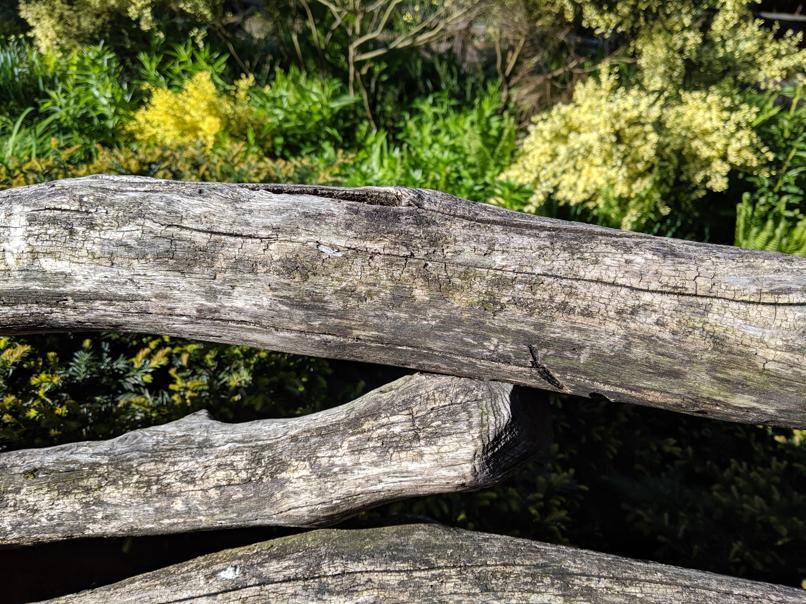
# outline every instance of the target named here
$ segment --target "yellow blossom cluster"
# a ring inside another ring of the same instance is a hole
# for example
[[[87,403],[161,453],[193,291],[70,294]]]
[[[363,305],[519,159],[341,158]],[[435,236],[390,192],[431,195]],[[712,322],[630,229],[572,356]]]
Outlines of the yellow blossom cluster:
[[[248,121],[251,110],[248,101],[249,92],[254,82],[253,76],[243,77],[236,84],[234,94],[223,94],[218,91],[209,72],[199,72],[190,79],[179,92],[164,88],[153,88],[149,103],[136,112],[128,128],[137,140],[167,145],[177,145],[201,143],[210,149],[223,133],[242,130]]]
[[[600,79],[590,79],[577,86],[572,100],[536,117],[517,160],[502,176],[512,181],[533,187],[534,193],[526,210],[535,211],[550,197],[563,204],[583,205],[602,214],[613,227],[637,228],[669,212],[668,197],[674,187],[683,188],[689,200],[700,197],[708,190],[718,191],[726,189],[728,173],[734,169],[757,171],[767,159],[768,152],[750,127],[757,111],[715,91],[683,93],[677,96],[638,87],[621,86],[612,72],[604,70]]]
[[[116,18],[124,17],[136,22],[142,30],[147,31],[154,29],[155,15],[166,12],[189,16],[202,21],[209,21],[213,19],[214,13],[221,0],[20,0],[19,13],[31,26],[31,33],[39,49],[44,52],[65,50],[95,40],[105,31]]]
[[[801,35],[790,32],[779,35],[775,27],[767,28],[753,14],[749,6],[761,0],[671,0],[663,3],[650,0],[626,0],[604,3],[593,0],[553,0],[561,3],[566,18],[579,17],[582,23],[601,36],[619,32],[631,38],[631,47],[637,59],[644,86],[654,90],[680,86],[687,79],[703,80],[702,84],[715,84],[715,79],[727,76],[734,81],[768,87],[801,72],[806,61],[806,50],[800,49]]]
[[[754,18],[745,0],[724,0],[713,18],[709,32],[711,44],[709,50],[703,57],[703,68],[735,73],[738,80],[744,83],[769,88],[788,78],[802,78],[806,61],[806,49],[801,48],[803,39],[801,34],[788,30],[780,34],[777,25],[770,28],[762,27],[762,21]]]
[[[695,187],[695,191],[698,196],[709,190],[718,192],[728,190],[728,175],[731,169],[738,168],[746,172],[761,173],[764,165],[773,158],[772,153],[763,146],[751,126],[758,113],[758,109],[736,102],[722,94],[711,91],[682,92],[680,99],[667,109],[665,117],[667,146],[682,157],[680,164],[684,179]]]

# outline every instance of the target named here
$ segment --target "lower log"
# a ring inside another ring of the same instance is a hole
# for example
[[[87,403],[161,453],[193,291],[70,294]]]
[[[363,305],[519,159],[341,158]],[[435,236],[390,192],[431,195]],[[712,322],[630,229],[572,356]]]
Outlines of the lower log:
[[[546,441],[548,425],[546,406],[525,398],[530,391],[507,384],[454,377],[418,374],[399,379],[341,407],[298,418],[227,424],[211,420],[204,411],[165,425],[135,431],[107,441],[86,442],[0,454],[0,544],[24,544],[70,538],[151,534],[260,525],[322,526],[379,504],[412,496],[479,489],[497,482],[518,462]]]
[[[108,602],[142,604],[183,601],[250,602],[304,602],[328,600],[362,602],[476,601],[481,602],[706,603],[806,603],[806,591],[554,545],[431,525],[409,525],[360,530],[319,530],[212,554],[96,589],[61,598],[55,602],[88,604]]]

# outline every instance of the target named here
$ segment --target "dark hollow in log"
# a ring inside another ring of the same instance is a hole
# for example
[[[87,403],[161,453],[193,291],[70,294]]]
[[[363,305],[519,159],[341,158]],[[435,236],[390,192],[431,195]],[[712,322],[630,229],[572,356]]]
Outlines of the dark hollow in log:
[[[806,591],[565,547],[432,525],[406,525],[362,530],[319,530],[215,553],[106,586],[58,599],[52,602],[91,604],[107,602],[141,604],[196,601],[237,602],[297,602],[330,601],[371,602],[548,602],[701,604],[709,601],[727,604],[806,603]]]
[[[479,489],[496,483],[525,458],[550,441],[548,404],[534,399],[536,392],[506,384],[445,376],[417,374],[387,384],[346,405],[298,418],[227,424],[211,420],[203,411],[165,425],[130,432],[112,440],[69,444],[0,454],[0,544],[22,544],[78,537],[157,534],[205,529],[262,525],[321,526],[379,504],[412,496]]]
[[[95,329],[140,331],[259,346],[293,353],[377,362],[480,379],[491,379],[585,396],[589,395],[737,421],[806,428],[806,258],[670,239],[524,215],[430,191],[395,188],[340,189],[317,187],[170,182],[132,177],[89,177],[0,191],[0,333]]]

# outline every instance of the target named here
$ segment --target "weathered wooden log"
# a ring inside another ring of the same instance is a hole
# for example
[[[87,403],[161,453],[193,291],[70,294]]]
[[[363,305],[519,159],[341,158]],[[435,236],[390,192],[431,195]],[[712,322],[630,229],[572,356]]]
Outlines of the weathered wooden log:
[[[319,530],[211,554],[109,585],[58,599],[52,602],[91,604],[107,602],[145,604],[182,601],[251,602],[307,602],[318,601],[381,602],[548,602],[701,604],[705,602],[757,604],[806,603],[806,591],[565,547],[432,525],[407,525],[361,530]]]
[[[0,544],[21,544],[77,537],[154,534],[205,529],[260,525],[321,526],[379,504],[411,496],[478,489],[498,482],[520,461],[549,441],[548,404],[529,399],[535,392],[507,384],[436,375],[406,376],[343,406],[298,418],[227,424],[211,420],[203,411],[169,424],[135,431],[114,439],[0,453]]]
[[[11,189],[0,193],[0,239],[4,248],[0,268],[0,332],[13,333],[92,329],[141,331],[260,346],[296,353],[377,362],[436,372],[483,378],[747,422],[806,427],[806,258],[663,238],[529,216],[428,191],[394,188],[357,189],[169,182],[131,177],[91,177]]]

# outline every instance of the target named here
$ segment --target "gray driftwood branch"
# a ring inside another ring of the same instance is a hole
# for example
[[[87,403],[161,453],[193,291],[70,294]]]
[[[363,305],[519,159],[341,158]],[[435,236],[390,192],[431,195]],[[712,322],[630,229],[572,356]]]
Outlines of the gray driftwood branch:
[[[21,544],[77,537],[156,534],[205,529],[262,525],[321,526],[379,504],[411,496],[478,489],[496,483],[518,462],[547,443],[549,426],[546,403],[525,399],[535,392],[501,383],[433,375],[415,375],[401,378],[341,407],[298,418],[227,424],[213,421],[202,412],[168,424],[131,432],[115,439],[0,453],[0,544]]]
[[[668,239],[530,216],[454,198],[437,192],[396,188],[344,189],[293,186],[183,183],[130,177],[92,177],[11,189],[0,193],[0,332],[13,333],[92,329],[139,331],[253,345],[302,354],[379,362],[435,372],[496,380],[746,422],[806,427],[806,258]]]
[[[363,530],[319,530],[216,553],[57,600],[64,603],[87,604],[110,602],[140,604],[198,601],[235,602],[308,602],[317,601],[364,602],[548,602],[701,604],[708,601],[723,604],[806,603],[806,591],[658,564],[637,561],[589,551],[431,525],[407,525]]]

